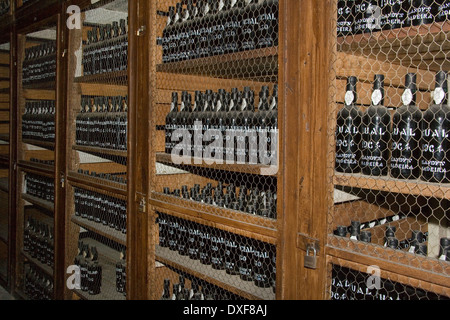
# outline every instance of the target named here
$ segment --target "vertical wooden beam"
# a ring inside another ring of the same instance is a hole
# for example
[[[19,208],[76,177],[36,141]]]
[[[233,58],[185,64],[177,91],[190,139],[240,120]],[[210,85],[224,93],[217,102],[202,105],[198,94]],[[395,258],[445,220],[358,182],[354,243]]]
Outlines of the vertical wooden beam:
[[[128,216],[127,235],[127,298],[133,300],[148,299],[147,258],[147,242],[148,238],[147,225],[147,208],[141,212],[139,204],[142,199],[147,200],[149,175],[148,170],[148,85],[148,73],[139,70],[145,70],[148,56],[149,26],[146,21],[148,14],[148,1],[129,1],[129,51],[128,55],[129,63],[128,75],[129,87],[128,140],[128,207],[127,212]],[[146,27],[138,35],[138,31],[142,26]]]
[[[331,58],[331,47],[330,43],[333,7],[333,1],[301,0],[303,1],[285,0],[284,10],[285,20],[283,43],[285,53],[284,70],[281,74],[284,82],[285,110],[283,119],[284,125],[285,160],[283,164],[284,213],[283,249],[286,254],[283,255],[283,291],[281,299],[323,299],[326,280],[326,269],[324,249],[326,238],[326,220],[329,195],[327,173],[327,133],[328,89]],[[313,270],[304,267],[304,257],[308,243],[319,245],[318,269]]]

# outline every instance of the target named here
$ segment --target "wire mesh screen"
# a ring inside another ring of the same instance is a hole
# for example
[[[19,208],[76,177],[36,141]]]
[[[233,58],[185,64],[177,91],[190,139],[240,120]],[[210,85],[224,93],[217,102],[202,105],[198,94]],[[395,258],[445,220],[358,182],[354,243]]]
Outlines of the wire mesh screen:
[[[70,203],[69,218],[71,222],[69,263],[76,260],[81,272],[81,287],[75,287],[74,292],[83,299],[94,300],[126,300],[126,254],[127,208],[126,193],[127,185],[128,97],[128,1],[117,0],[98,2],[82,9],[80,15],[72,15],[74,25],[80,19],[80,28],[73,28],[69,34],[69,89],[68,97],[70,130],[68,136],[69,164]]]
[[[449,42],[448,1],[336,1],[337,32],[336,51],[333,60],[335,78],[331,88],[333,102],[331,113],[332,122],[330,136],[330,168],[333,173],[330,183],[335,186],[334,194],[335,206],[329,218],[329,241],[332,245],[422,270],[423,281],[435,281],[433,274],[438,274],[445,279],[450,275],[449,254],[450,235],[448,210],[450,168],[448,107],[448,48]]]
[[[238,247],[256,237],[274,245],[277,214],[278,128],[278,1],[156,1],[153,28],[157,43],[150,54],[155,57],[156,78],[152,84],[154,91],[151,120],[151,148],[155,151],[151,169],[153,173],[150,183],[151,197],[155,204],[169,204],[174,211],[185,214],[187,218],[201,215],[200,224],[208,225],[212,221],[219,222],[214,229],[201,233],[218,242],[215,248],[222,252],[216,259],[202,261],[185,255],[183,250],[169,250],[159,245],[161,256],[166,252],[165,262],[180,259],[177,263],[189,269],[203,264],[207,266],[200,273],[217,270],[222,275],[212,283],[228,290],[234,286],[235,293],[246,286],[244,298],[274,299],[272,279],[268,275],[248,270],[239,275],[239,269],[226,273],[224,262],[225,242],[233,242]],[[178,224],[177,230],[185,235],[195,225],[187,220]],[[251,245],[254,256],[265,250],[265,244],[255,240]],[[164,281],[164,275],[155,280],[161,286]],[[219,298],[227,298],[228,294],[222,293]]]

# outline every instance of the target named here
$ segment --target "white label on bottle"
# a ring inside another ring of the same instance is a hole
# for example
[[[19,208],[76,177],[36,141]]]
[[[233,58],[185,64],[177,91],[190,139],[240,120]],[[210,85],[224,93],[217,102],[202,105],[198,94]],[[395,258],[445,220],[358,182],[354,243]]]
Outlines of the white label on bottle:
[[[445,93],[443,89],[439,87],[434,90],[434,98],[435,104],[440,104],[443,100],[445,97]]]
[[[345,95],[345,101],[346,105],[349,105],[353,103],[354,99],[354,95],[352,91],[347,91]]]
[[[271,99],[270,111],[271,110],[273,110],[275,108],[276,104],[276,100],[273,96]]]
[[[393,215],[392,221],[396,221],[399,220],[400,216],[399,218],[399,215],[395,215],[394,217]]]
[[[372,222],[370,223],[369,224],[369,228],[371,228],[375,226],[376,224],[376,222]]]
[[[386,223],[387,220],[386,219],[382,219],[381,221],[380,219],[380,223],[381,225]]]
[[[410,253],[414,253],[415,249],[415,246],[410,246],[409,250],[407,251]]]
[[[247,103],[246,99],[243,99],[242,102],[242,109],[240,110],[245,110],[247,107]]]
[[[372,101],[373,105],[377,105],[381,102],[382,98],[382,94],[380,89],[377,89],[373,91],[372,96]]]
[[[222,109],[222,104],[220,100],[219,101],[218,99],[217,106],[216,110],[219,111]]]
[[[402,96],[402,101],[405,106],[409,105],[412,101],[413,97],[413,95],[411,91],[411,89],[407,88],[404,92]]]
[[[446,255],[442,254],[439,258],[439,260],[447,261],[446,260]]]
[[[351,236],[350,239],[353,240],[357,240],[357,237],[355,236]]]
[[[231,8],[232,8],[236,5],[237,1],[238,0],[231,0]]]

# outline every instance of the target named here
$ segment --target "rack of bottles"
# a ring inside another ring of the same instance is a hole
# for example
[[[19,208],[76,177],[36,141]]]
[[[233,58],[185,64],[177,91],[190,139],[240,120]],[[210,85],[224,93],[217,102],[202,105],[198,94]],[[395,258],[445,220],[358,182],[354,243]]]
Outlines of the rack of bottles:
[[[22,69],[22,82],[24,86],[33,86],[48,82],[54,82],[56,75],[56,44],[54,41],[50,41],[45,43],[25,49],[25,57]]]
[[[70,30],[68,43],[69,51],[74,54],[69,57],[68,123],[69,131],[67,137],[68,188],[66,190],[66,219],[70,222],[67,229],[68,249],[66,255],[69,267],[74,259],[84,261],[89,265],[97,263],[96,270],[102,274],[97,276],[93,289],[83,284],[80,289],[65,290],[66,299],[76,299],[99,300],[106,299],[121,300],[126,299],[126,278],[127,208],[128,106],[128,41],[128,1],[115,0],[86,5],[81,16],[81,28]],[[83,242],[84,249],[75,245],[79,241]],[[119,261],[118,268],[123,271],[116,273],[116,265]],[[98,251],[98,258],[93,247]]]
[[[26,101],[25,106],[25,112],[22,116],[22,139],[26,140],[29,139],[33,139],[41,141],[55,142],[55,101],[51,100],[38,100],[36,101]]]
[[[199,1],[195,3],[190,0],[184,9],[181,2],[169,7],[167,23],[159,42],[163,51],[163,63],[167,63],[238,52],[276,46],[278,45],[278,34],[276,30],[278,26],[278,1],[274,0],[256,1]]]
[[[74,282],[75,291],[82,299],[111,300],[123,300],[126,296],[126,248],[92,232],[85,231],[80,233],[78,242],[77,253],[74,259],[74,266],[78,267],[80,276],[79,283]]]
[[[150,81],[154,98],[150,106],[150,156],[149,203],[152,207],[150,215],[157,219],[159,232],[156,242],[156,262],[164,265],[151,270],[156,280],[156,288],[162,289],[170,268],[177,270],[187,277],[194,277],[224,290],[215,298],[229,299],[228,291],[245,299],[275,299],[275,258],[277,250],[277,224],[278,154],[279,150],[278,119],[278,1],[205,1],[172,2],[155,7],[152,29],[157,31],[150,43],[150,55],[156,58],[154,81]],[[200,257],[197,232],[204,239],[199,242],[213,241],[211,254],[204,251]],[[161,164],[178,171],[168,174],[160,174]],[[254,256],[265,251],[267,261],[255,262]],[[240,246],[249,250],[246,257],[235,252]],[[193,242],[181,248],[183,241],[175,241],[186,236]],[[239,258],[249,263],[248,267],[239,266]],[[151,294],[154,299],[160,299],[160,292]],[[261,269],[251,268],[260,262]],[[171,285],[177,283],[175,274]],[[167,239],[173,247],[166,246]],[[166,219],[170,222],[166,228]]]
[[[25,278],[24,285],[24,292],[28,299],[33,300],[53,300],[53,290],[54,290],[52,277],[47,274],[35,266],[31,263],[27,263],[24,267]]]
[[[376,3],[368,1],[337,1],[337,35],[333,69],[336,77],[330,87],[333,103],[330,109],[333,122],[330,134],[330,151],[333,156],[330,170],[335,188],[355,197],[354,200],[334,205],[329,218],[328,240],[330,259],[338,270],[340,266],[363,273],[364,260],[360,254],[367,254],[374,258],[373,264],[379,263],[385,277],[397,278],[402,285],[409,285],[419,290],[428,290],[439,295],[448,296],[448,247],[450,231],[444,208],[448,206],[449,193],[448,164],[448,88],[447,80],[448,66],[444,58],[446,51],[441,45],[448,39],[447,1],[399,1]],[[341,250],[342,246],[351,251],[353,264]],[[418,274],[408,280],[401,277],[410,275],[412,269],[419,270]],[[392,264],[394,260],[402,267],[395,270]],[[428,55],[438,47],[440,54]],[[382,258],[392,262],[381,263]],[[401,297],[400,291],[392,296]]]
[[[448,20],[449,16],[450,3],[440,0],[432,1],[358,1],[338,0],[338,11],[337,28],[338,36],[344,36],[363,33],[368,33],[383,30],[394,30],[413,26],[428,25],[437,22],[443,22]]]

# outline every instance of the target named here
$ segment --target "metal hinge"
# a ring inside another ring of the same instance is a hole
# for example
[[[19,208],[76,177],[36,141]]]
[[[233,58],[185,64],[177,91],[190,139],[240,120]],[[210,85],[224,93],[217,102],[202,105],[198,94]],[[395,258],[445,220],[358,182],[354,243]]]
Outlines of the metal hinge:
[[[146,213],[147,211],[147,204],[146,195],[138,193],[136,195],[136,201],[138,202],[139,208],[138,206],[138,211],[141,213]]]

